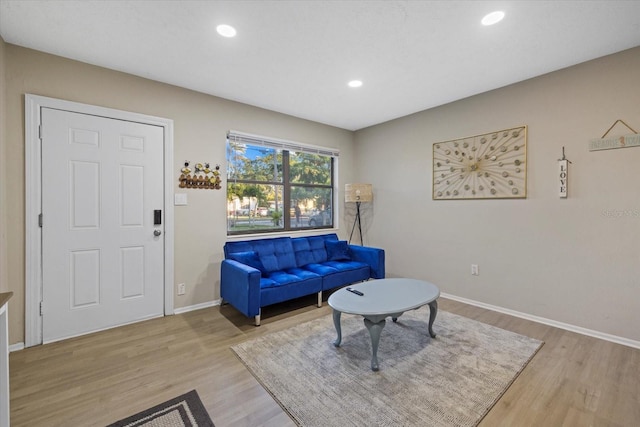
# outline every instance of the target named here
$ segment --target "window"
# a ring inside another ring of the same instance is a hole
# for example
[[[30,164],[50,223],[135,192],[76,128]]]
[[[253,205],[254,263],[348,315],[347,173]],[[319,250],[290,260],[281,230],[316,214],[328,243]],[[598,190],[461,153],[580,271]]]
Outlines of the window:
[[[227,234],[230,235],[333,227],[334,171],[338,150],[309,146],[286,141],[230,132],[227,139]]]

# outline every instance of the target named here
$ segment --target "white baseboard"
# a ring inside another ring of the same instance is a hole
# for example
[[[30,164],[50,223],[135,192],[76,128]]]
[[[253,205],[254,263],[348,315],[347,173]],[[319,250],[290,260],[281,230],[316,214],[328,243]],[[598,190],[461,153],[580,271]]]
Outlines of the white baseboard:
[[[221,301],[220,299],[216,300],[215,300],[190,306],[183,307],[177,308],[174,309],[174,314],[180,314],[205,308],[207,308],[220,305]]]
[[[561,322],[529,314],[484,303],[445,293],[441,293],[442,297],[497,312],[528,320],[562,329],[584,335],[608,341],[630,347],[640,349],[640,342],[622,337],[593,330]]]
[[[9,352],[19,351],[24,349],[25,347],[25,346],[24,342],[18,342],[20,343],[16,343],[9,346]]]

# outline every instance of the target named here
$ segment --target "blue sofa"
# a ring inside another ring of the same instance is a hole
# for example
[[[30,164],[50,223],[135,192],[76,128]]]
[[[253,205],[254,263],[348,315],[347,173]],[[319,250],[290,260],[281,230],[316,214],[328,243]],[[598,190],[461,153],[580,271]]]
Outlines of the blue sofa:
[[[335,233],[326,235],[294,238],[286,237],[227,242],[224,247],[225,260],[222,260],[220,290],[223,303],[228,303],[248,317],[254,317],[256,326],[260,325],[260,315],[261,307],[316,293],[318,297],[318,307],[322,306],[322,291],[332,289],[371,278],[380,279],[385,277],[385,250],[370,247],[350,245],[345,241],[340,241]]]

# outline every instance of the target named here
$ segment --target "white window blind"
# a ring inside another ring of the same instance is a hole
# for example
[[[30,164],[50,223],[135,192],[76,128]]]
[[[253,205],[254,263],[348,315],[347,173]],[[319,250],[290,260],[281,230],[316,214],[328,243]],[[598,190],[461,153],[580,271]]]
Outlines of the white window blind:
[[[332,148],[316,146],[269,137],[244,133],[232,130],[228,132],[227,136],[228,140],[244,144],[259,146],[263,146],[277,149],[321,155],[335,157],[339,157],[339,150],[335,148]]]

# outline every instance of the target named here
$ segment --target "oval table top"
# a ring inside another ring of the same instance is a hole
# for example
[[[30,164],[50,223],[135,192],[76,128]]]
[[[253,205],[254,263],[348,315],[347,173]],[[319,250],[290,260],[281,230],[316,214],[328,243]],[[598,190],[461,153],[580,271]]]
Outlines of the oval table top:
[[[329,297],[328,303],[333,309],[343,313],[362,315],[388,315],[407,311],[418,308],[435,300],[440,296],[439,288],[432,283],[416,279],[400,278],[388,278],[368,281],[349,286],[338,290]],[[347,288],[357,290],[365,294],[361,296],[348,291]]]

